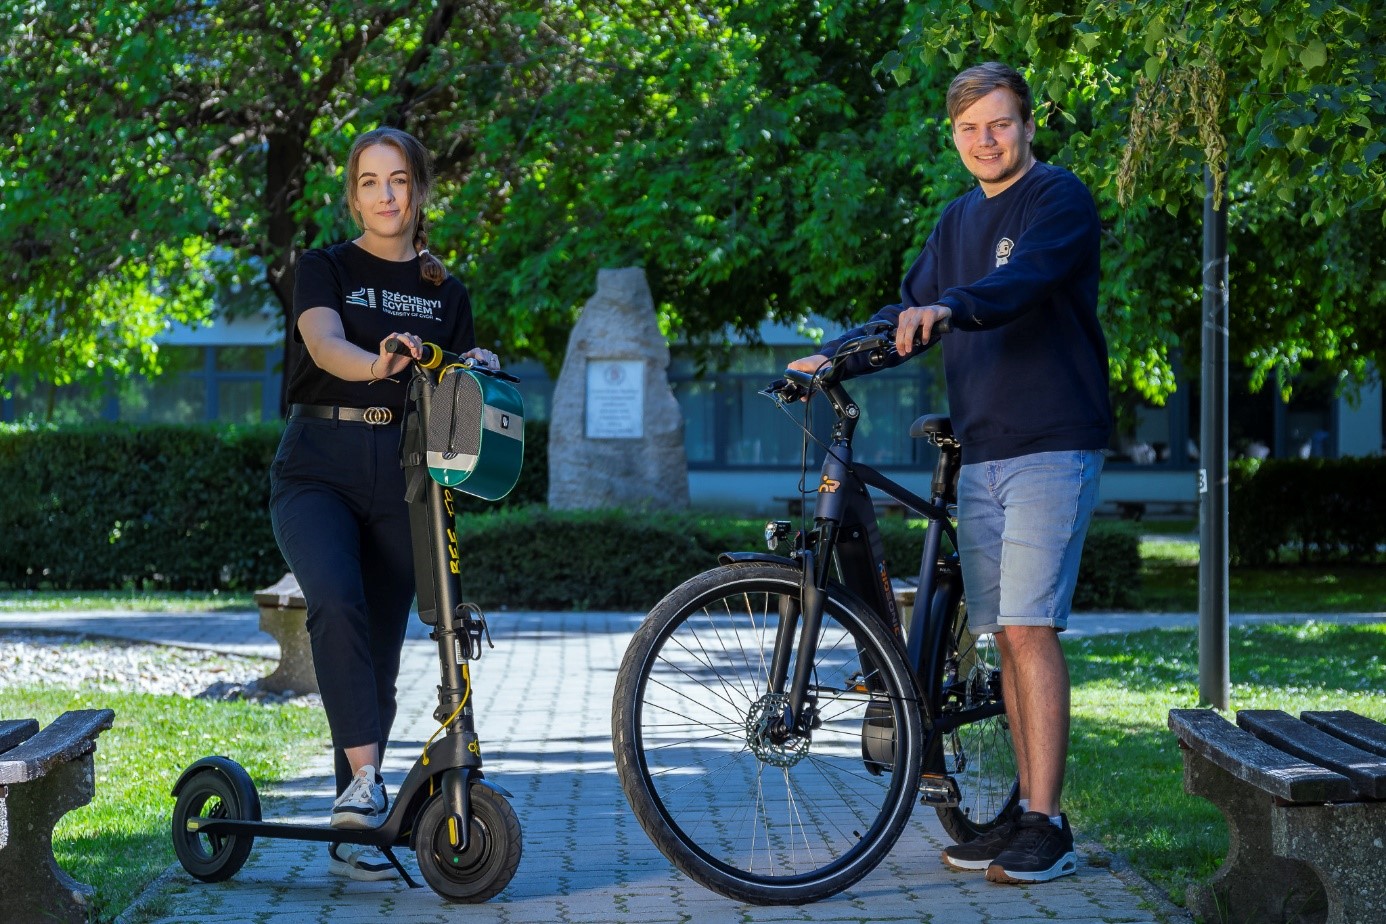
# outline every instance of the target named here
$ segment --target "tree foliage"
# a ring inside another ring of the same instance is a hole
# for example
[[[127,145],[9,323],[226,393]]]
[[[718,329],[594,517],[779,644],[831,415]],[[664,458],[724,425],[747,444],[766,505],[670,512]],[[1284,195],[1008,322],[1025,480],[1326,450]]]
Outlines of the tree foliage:
[[[1152,396],[1172,389],[1172,351],[1197,352],[1199,173],[1215,127],[1228,152],[1235,348],[1262,371],[1318,360],[1357,374],[1382,353],[1382,145],[1368,125],[1382,117],[1381,39],[1367,2],[1137,4],[1095,0],[1082,9],[1048,0],[690,2],[672,7],[652,0],[473,0],[469,2],[194,0],[29,0],[0,9],[0,179],[0,277],[7,306],[0,338],[0,367],[7,375],[56,381],[150,369],[152,337],[168,319],[198,321],[237,290],[242,304],[270,295],[287,310],[300,251],[354,234],[341,205],[341,168],[352,138],[379,123],[415,132],[437,155],[440,182],[429,225],[431,246],[472,288],[482,338],[557,366],[572,322],[602,266],[644,265],[668,333],[713,344],[728,326],[750,335],[764,318],[856,320],[895,299],[899,278],[945,203],[972,184],[950,146],[942,95],[957,66],[992,57],[1028,62],[1045,103],[1039,153],[1076,171],[1096,190],[1107,231],[1105,297],[1117,379]],[[1116,196],[1134,106],[1153,139],[1125,163],[1134,198]],[[1219,71],[1228,104],[1198,109]]]
[[[1228,201],[1232,350],[1260,382],[1278,370],[1288,377],[1312,360],[1359,382],[1386,359],[1386,329],[1380,319],[1386,296],[1386,146],[1379,129],[1386,120],[1386,37],[1375,2],[1319,0],[1183,0],[1177,3],[1100,0],[1070,5],[1046,0],[933,0],[909,4],[909,33],[881,63],[900,80],[989,59],[1009,60],[1026,69],[1063,141],[1053,156],[1083,176],[1093,188],[1115,237],[1107,254],[1106,323],[1118,344],[1115,357],[1118,376],[1152,397],[1168,391],[1170,349],[1179,345],[1190,358],[1198,355],[1201,255],[1199,236],[1204,165],[1210,167]]]
[[[148,367],[150,338],[165,318],[198,321],[231,289],[269,290],[286,310],[299,251],[353,234],[341,207],[341,164],[354,135],[377,124],[396,124],[418,134],[437,155],[440,180],[430,239],[473,289],[482,336],[557,365],[575,314],[603,266],[641,264],[649,270],[667,329],[697,340],[732,326],[751,332],[766,315],[795,319],[817,310],[842,319],[888,301],[919,234],[919,188],[962,182],[952,161],[940,163],[936,107],[922,104],[934,87],[889,92],[871,70],[898,38],[900,11],[885,3],[692,3],[675,8],[645,0],[576,5],[556,0],[415,4],[321,0],[297,3],[78,0],[10,6],[4,15],[0,73],[17,91],[0,104],[8,129],[0,139],[0,234],[9,243],[0,270],[9,299],[2,360],[5,372],[56,379]]]

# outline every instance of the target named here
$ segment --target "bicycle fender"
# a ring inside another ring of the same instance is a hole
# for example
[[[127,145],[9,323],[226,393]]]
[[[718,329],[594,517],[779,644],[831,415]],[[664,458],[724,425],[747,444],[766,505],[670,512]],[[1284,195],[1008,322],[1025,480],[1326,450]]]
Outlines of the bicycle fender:
[[[721,566],[748,563],[767,563],[787,565],[802,570],[803,563],[795,559],[766,552],[724,552],[719,554],[718,560]],[[834,580],[829,580],[827,590],[828,596],[840,599],[848,599],[860,606],[864,611],[878,612],[858,594],[844,585]],[[884,621],[884,615],[877,613]]]
[[[176,798],[179,794],[188,780],[204,770],[209,768],[218,772],[230,782],[234,780],[233,774],[237,772],[245,772],[236,762],[224,756],[215,755],[202,757],[189,766],[180,776],[172,788],[171,795]]]
[[[753,562],[786,564],[795,567],[800,567],[800,563],[792,558],[767,552],[721,552],[718,557],[718,563],[724,565]]]

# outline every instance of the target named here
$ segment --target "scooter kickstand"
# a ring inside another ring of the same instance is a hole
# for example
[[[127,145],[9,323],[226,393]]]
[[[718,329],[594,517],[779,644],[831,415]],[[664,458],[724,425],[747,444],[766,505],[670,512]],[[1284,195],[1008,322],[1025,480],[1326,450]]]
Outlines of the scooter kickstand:
[[[408,886],[412,889],[416,889],[421,887],[418,883],[414,881],[407,871],[396,857],[392,849],[389,846],[380,848],[384,855],[399,873]]]

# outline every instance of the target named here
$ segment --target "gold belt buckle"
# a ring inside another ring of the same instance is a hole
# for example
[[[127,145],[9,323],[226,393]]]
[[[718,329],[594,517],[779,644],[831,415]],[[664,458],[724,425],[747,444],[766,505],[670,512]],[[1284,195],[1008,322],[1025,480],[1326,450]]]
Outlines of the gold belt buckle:
[[[380,425],[389,424],[393,418],[393,413],[391,409],[386,407],[369,407],[364,409],[363,414],[363,418],[366,423],[374,425]]]

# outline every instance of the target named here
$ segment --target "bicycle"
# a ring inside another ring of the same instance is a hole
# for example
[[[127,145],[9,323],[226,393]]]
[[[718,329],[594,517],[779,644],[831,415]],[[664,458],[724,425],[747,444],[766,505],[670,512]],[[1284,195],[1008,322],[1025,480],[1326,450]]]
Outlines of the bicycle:
[[[244,866],[256,837],[370,845],[380,849],[411,889],[419,887],[393,853],[394,846],[413,849],[423,878],[438,895],[451,902],[481,903],[501,892],[517,872],[522,850],[521,828],[507,791],[484,777],[473,703],[470,662],[481,658],[483,638],[491,642],[485,616],[474,604],[462,602],[453,487],[488,500],[499,500],[517,483],[523,447],[523,413],[518,392],[497,382],[519,381],[507,373],[488,370],[430,343],[430,351],[426,359],[411,362],[410,401],[401,432],[401,461],[405,468],[419,619],[431,627],[430,637],[437,643],[440,677],[435,718],[440,724],[405,777],[381,826],[363,830],[262,820],[259,794],[244,767],[224,756],[203,757],[187,768],[175,784],[171,832],[176,856],[187,873],[204,883],[228,880]],[[389,340],[385,347],[394,354],[408,351],[399,340]]]
[[[634,635],[621,664],[613,700],[613,747],[622,788],[640,824],[665,857],[693,880],[732,899],[759,904],[800,904],[834,895],[866,876],[894,847],[917,800],[936,809],[945,830],[958,842],[971,840],[1001,823],[1019,799],[995,641],[969,632],[951,507],[962,455],[948,416],[926,415],[913,422],[911,436],[928,439],[939,451],[928,502],[867,465],[853,461],[852,439],[861,413],[841,383],[842,363],[859,353],[878,366],[894,351],[892,326],[877,325],[847,343],[815,374],[786,369],[785,378],[762,391],[784,408],[821,390],[836,417],[817,488],[813,526],[793,532],[788,520],[766,523],[767,552],[728,552],[719,556],[720,566],[683,582],[653,608]],[[869,486],[927,519],[917,593],[908,624],[899,619]],[[793,539],[789,555],[775,554],[779,543]]]

